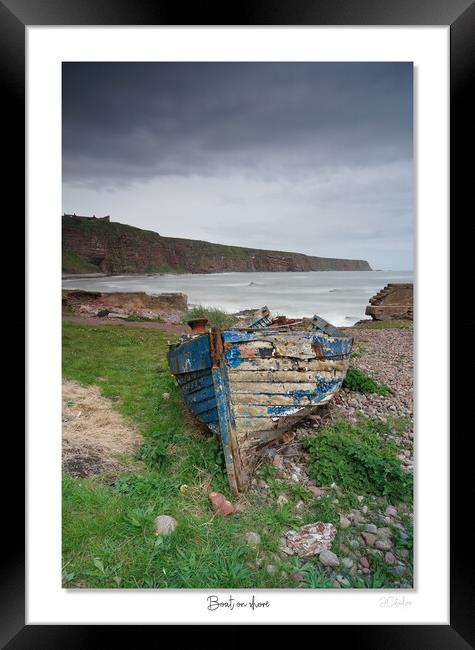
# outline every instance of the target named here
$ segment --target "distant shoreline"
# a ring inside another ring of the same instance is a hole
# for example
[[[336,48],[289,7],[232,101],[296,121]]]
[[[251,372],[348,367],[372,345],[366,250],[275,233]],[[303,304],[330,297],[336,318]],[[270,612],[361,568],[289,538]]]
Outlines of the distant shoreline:
[[[367,273],[413,273],[413,270],[403,269],[391,269],[387,270],[383,269],[333,270],[324,270],[294,271],[290,270],[284,271],[229,271],[197,272],[183,272],[131,273],[62,273],[62,280],[75,279],[94,279],[114,277],[162,277],[195,275],[202,275],[207,276],[211,275],[242,274],[254,273],[257,275],[263,273],[283,273],[287,274],[302,273],[315,273],[319,274],[326,273],[358,273],[362,272]]]

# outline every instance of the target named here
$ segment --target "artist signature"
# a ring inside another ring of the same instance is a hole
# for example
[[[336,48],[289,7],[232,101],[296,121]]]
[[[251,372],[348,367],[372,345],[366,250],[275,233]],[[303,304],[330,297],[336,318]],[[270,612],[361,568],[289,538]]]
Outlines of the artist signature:
[[[399,597],[401,596],[384,596],[379,599],[379,606],[383,608],[399,608],[404,609],[408,607],[412,606],[412,601],[405,596]]]

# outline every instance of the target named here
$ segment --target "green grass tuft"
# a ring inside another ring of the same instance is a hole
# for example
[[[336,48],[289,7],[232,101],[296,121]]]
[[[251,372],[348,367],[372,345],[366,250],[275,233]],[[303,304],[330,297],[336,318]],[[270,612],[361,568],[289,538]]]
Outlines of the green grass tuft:
[[[355,426],[343,420],[323,429],[315,436],[306,438],[304,442],[310,457],[310,476],[316,480],[318,485],[329,485],[336,483],[349,493],[385,496],[390,502],[411,501],[413,489],[412,476],[401,469],[395,444],[384,435],[391,426],[362,416]]]
[[[234,315],[221,310],[213,308],[209,308],[199,305],[186,312],[182,319],[182,324],[187,324],[188,320],[199,318],[207,318],[209,327],[227,328],[237,324],[238,318]]]
[[[377,393],[384,396],[388,394],[389,390],[386,384],[375,381],[364,372],[354,367],[349,367],[342,386],[350,390],[365,393]]]

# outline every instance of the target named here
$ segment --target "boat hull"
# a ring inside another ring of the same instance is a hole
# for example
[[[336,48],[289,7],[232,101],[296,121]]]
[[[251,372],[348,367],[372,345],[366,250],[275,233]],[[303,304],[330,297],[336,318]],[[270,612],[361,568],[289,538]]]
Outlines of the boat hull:
[[[330,336],[321,332],[298,330],[281,331],[269,328],[253,331],[230,330],[222,332],[215,329],[172,347],[168,355],[170,368],[176,378],[187,405],[200,421],[209,426],[222,440],[230,486],[234,493],[245,491],[252,476],[258,448],[278,438],[294,424],[330,400],[340,389],[346,374],[352,347],[352,338],[344,336]]]

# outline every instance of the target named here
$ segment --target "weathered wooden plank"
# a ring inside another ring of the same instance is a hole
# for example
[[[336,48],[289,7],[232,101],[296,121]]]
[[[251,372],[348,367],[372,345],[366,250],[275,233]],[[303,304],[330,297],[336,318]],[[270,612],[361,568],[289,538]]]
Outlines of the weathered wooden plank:
[[[298,395],[289,395],[254,393],[233,393],[232,398],[232,402],[234,406],[239,405],[261,405],[265,406],[292,405],[296,405],[307,406],[319,401],[320,398],[315,398],[312,394]]]
[[[234,394],[253,394],[260,393],[268,395],[287,395],[293,391],[305,391],[310,392],[315,390],[316,386],[316,382],[306,383],[290,383],[268,382],[230,382],[231,395],[233,399]]]
[[[258,435],[262,438],[271,437],[281,432],[287,431],[300,420],[316,410],[330,399],[331,395],[323,398],[320,404],[302,408],[295,415],[285,416],[261,417],[235,417],[236,434],[238,438],[240,446],[243,444],[254,435]]]
[[[199,380],[210,375],[211,369],[204,369],[192,372],[188,372],[181,374],[176,375],[176,379],[179,385],[181,386],[193,381]]]
[[[168,353],[168,360],[170,369],[173,374],[180,374],[192,372],[212,367],[211,366],[211,360],[208,335],[204,334],[188,341],[172,349]]]
[[[253,371],[229,372],[229,381],[231,385],[242,383],[260,383],[264,382],[269,383],[283,384],[304,383],[316,383],[322,380],[329,381],[335,378],[339,378],[343,379],[346,371],[330,370],[328,371],[301,372],[299,371]]]
[[[215,393],[214,386],[209,386],[199,391],[193,392],[189,394],[184,395],[185,402],[192,410],[195,405],[201,402],[206,401],[215,397]]]
[[[274,370],[302,372],[310,371],[340,370],[345,371],[350,361],[346,359],[340,360],[334,360],[330,359],[320,360],[315,359],[309,360],[302,360],[296,359],[275,357],[267,358],[259,358],[255,357],[251,358],[242,359],[240,363],[236,368],[230,367],[230,372],[245,371]]]
[[[197,403],[192,404],[188,404],[191,411],[197,415],[205,412],[211,409],[216,409],[216,400],[214,394],[211,398],[210,398]]]
[[[258,341],[266,341],[271,343],[275,349],[274,354],[284,357],[305,358],[320,358],[318,359],[337,357],[337,358],[349,356],[352,348],[352,339],[348,337],[332,337],[320,332],[293,331],[283,332],[278,332],[271,330],[260,330],[256,332],[227,331],[223,333],[223,341],[228,349],[226,355],[232,354],[232,363],[237,364],[239,355],[239,345],[233,348],[225,344]]]
[[[200,391],[213,385],[213,381],[211,371],[206,371],[206,374],[199,378],[188,382],[181,385],[180,388],[183,394],[189,394]]]
[[[214,423],[218,422],[218,413],[216,407],[205,412],[198,414],[197,416],[199,420],[205,423]]]
[[[308,401],[306,404],[290,405],[271,405],[267,406],[259,405],[249,405],[235,404],[233,407],[236,418],[261,418],[284,417],[293,416],[300,412],[303,408],[308,408]],[[315,401],[311,406],[317,406],[319,402]]]

